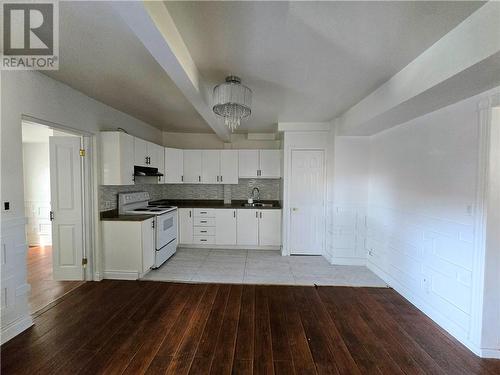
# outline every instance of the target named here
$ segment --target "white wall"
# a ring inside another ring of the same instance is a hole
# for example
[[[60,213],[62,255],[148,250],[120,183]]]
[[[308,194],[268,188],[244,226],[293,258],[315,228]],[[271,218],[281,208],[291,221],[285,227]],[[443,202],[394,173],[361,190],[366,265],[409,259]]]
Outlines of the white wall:
[[[330,206],[332,221],[329,226],[331,239],[328,251],[329,261],[334,264],[355,265],[364,265],[366,261],[365,241],[366,237],[366,208],[368,193],[370,138],[365,137],[335,136],[335,149],[333,162],[334,166],[334,178],[333,201]]]
[[[479,275],[476,268],[475,221],[476,188],[478,172],[479,128],[478,104],[482,96],[476,96],[372,136],[370,142],[370,171],[368,201],[367,234],[368,266],[392,286],[466,345],[477,351],[477,344],[471,341],[473,318],[481,306],[473,305],[474,285]]]
[[[281,140],[249,140],[245,134],[231,134],[231,142],[223,142],[216,134],[206,133],[187,133],[163,132],[163,145],[167,147],[186,149],[280,149],[281,144]]]
[[[22,152],[22,136],[21,117],[25,115],[95,134],[94,150],[99,150],[99,130],[120,127],[125,129],[131,134],[158,143],[162,143],[162,135],[160,130],[92,99],[75,90],[40,73],[25,71],[8,72],[2,71],[1,77],[1,202],[9,201],[12,209],[1,212],[1,240],[5,250],[7,262],[2,265],[2,301],[7,301],[2,307],[2,343],[32,324],[26,299],[30,288],[26,281],[26,246],[23,187]],[[97,188],[100,173],[96,173],[97,179],[94,183],[93,189],[97,214]],[[98,155],[94,154],[93,166],[97,169],[99,165]],[[99,233],[96,233],[96,247],[99,246]]]

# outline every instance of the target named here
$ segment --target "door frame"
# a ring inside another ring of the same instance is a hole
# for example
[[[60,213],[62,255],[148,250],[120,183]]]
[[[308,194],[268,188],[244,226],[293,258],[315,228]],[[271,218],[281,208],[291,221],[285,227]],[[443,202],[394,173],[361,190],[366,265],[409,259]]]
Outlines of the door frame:
[[[97,269],[98,265],[96,261],[98,258],[96,254],[98,249],[97,234],[97,224],[100,218],[96,217],[98,212],[97,205],[98,200],[97,195],[98,189],[97,184],[96,167],[97,159],[94,151],[96,148],[96,138],[94,134],[89,132],[26,115],[21,115],[21,123],[31,123],[37,125],[46,126],[52,129],[61,131],[76,135],[81,137],[83,149],[85,150],[85,157],[81,157],[82,183],[82,194],[83,256],[88,260],[84,270],[84,281],[93,280],[100,280],[99,273]]]
[[[323,250],[322,254],[324,257],[327,251],[326,247],[327,227],[327,202],[328,180],[328,159],[329,155],[328,150],[328,142],[330,139],[330,131],[292,131],[284,133],[284,138],[283,177],[283,209],[282,216],[283,220],[282,233],[282,256],[290,256],[290,223],[289,219],[290,207],[289,185],[291,182],[291,159],[292,151],[298,150],[311,151],[322,151],[324,155],[323,168],[324,177],[323,196],[324,205],[323,209],[324,221],[324,225]]]

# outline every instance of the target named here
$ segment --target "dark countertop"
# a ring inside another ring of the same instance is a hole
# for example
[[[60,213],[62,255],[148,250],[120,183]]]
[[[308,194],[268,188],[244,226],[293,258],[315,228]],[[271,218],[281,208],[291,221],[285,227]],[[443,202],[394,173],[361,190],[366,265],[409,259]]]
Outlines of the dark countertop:
[[[203,208],[226,209],[281,209],[280,201],[274,200],[262,200],[258,201],[261,203],[273,204],[273,207],[246,207],[242,205],[248,201],[244,200],[234,200],[229,204],[225,204],[223,200],[188,200],[184,199],[180,200],[174,200],[168,199],[166,200],[159,200],[149,202],[152,204],[161,204],[175,206],[179,208]]]
[[[104,211],[100,213],[100,217],[101,221],[135,221],[140,222],[155,217],[155,215],[148,214],[132,215],[119,215],[117,209],[113,209],[115,210]]]

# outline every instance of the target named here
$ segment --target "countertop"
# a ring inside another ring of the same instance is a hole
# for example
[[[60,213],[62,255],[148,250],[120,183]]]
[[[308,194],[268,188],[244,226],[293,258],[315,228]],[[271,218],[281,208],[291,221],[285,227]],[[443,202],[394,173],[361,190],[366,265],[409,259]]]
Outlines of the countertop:
[[[130,215],[119,215],[117,209],[113,209],[115,210],[104,211],[100,213],[100,217],[101,221],[135,221],[140,222],[155,217],[155,215],[148,214]]]
[[[149,202],[152,204],[161,204],[175,206],[179,208],[202,208],[225,209],[281,209],[280,201],[274,200],[260,200],[259,203],[273,204],[273,207],[246,207],[242,205],[248,201],[244,200],[234,200],[229,204],[225,204],[223,200],[172,200],[168,199],[166,200],[159,200]]]

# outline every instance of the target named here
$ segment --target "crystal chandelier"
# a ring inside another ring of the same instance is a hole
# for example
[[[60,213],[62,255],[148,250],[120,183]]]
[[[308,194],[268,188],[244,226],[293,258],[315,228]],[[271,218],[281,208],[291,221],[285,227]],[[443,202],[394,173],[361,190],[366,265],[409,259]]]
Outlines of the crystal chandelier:
[[[247,87],[241,84],[241,78],[234,76],[228,76],[225,80],[226,82],[216,86],[213,91],[213,110],[218,116],[222,117],[226,126],[233,131],[239,127],[241,123],[241,120],[249,117],[251,113],[251,108],[252,91]]]

